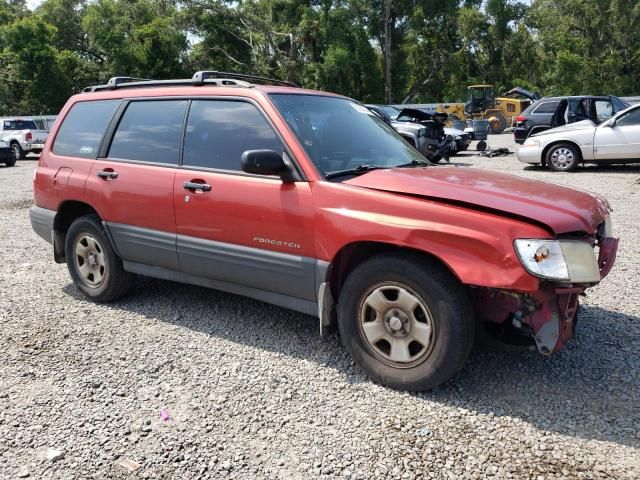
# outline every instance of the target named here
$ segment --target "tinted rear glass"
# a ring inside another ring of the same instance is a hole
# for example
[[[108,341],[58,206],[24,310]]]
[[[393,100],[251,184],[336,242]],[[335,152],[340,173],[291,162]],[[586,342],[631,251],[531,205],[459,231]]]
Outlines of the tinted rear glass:
[[[624,102],[617,97],[611,97],[614,108],[616,112],[620,111],[628,107],[629,105]]]
[[[75,104],[68,113],[57,133],[53,147],[53,153],[60,155],[93,158],[97,158],[100,143],[108,125],[116,109],[120,103],[120,100],[100,100],[96,101],[80,102]]]
[[[548,102],[543,102],[536,106],[534,106],[533,113],[538,114],[553,114],[556,110],[560,102],[558,101],[552,101]]]
[[[245,102],[217,100],[213,101],[201,100],[194,100],[190,109],[184,143],[183,165],[237,171],[241,171],[241,156],[245,150],[266,149],[283,153],[283,148],[277,136],[266,120],[254,105]]]
[[[171,100],[169,101],[136,101],[129,104],[121,119],[114,135],[108,155],[112,158],[143,161],[149,162],[177,164],[179,160],[179,147],[186,107],[188,102],[184,100]]]
[[[38,128],[36,124],[33,120],[3,120],[4,126],[3,125],[4,130],[14,130],[12,131],[21,130],[37,130]]]

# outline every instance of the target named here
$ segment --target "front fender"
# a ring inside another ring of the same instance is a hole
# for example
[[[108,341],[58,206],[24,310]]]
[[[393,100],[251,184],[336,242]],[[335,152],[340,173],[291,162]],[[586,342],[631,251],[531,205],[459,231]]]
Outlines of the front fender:
[[[517,257],[513,245],[514,238],[550,238],[550,234],[542,227],[494,213],[402,195],[357,188],[351,188],[323,182],[314,185],[314,202],[316,206],[316,221],[317,231],[326,233],[317,237],[316,250],[320,259],[331,262],[342,248],[353,242],[377,242],[422,251],[439,259],[465,284],[535,293],[539,288],[539,280],[525,271]]]

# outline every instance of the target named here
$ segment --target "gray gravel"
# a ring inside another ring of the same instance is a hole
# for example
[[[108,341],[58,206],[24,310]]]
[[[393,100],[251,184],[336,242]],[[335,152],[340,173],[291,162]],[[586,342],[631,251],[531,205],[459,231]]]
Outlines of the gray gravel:
[[[548,359],[534,353],[500,353],[477,347],[464,371],[438,390],[418,395],[393,391],[371,383],[346,355],[337,336],[320,341],[313,318],[242,298],[201,288],[148,279],[141,281],[134,294],[108,306],[86,302],[71,284],[65,266],[53,263],[51,249],[32,232],[28,220],[34,160],[20,161],[16,167],[0,170],[0,478],[182,478],[403,478],[565,478],[640,478],[640,307],[637,290],[640,268],[640,231],[637,220],[640,169],[636,167],[590,168],[571,174],[557,174],[521,165],[512,157],[485,159],[466,154],[453,160],[456,164],[502,171],[579,187],[606,195],[614,206],[614,228],[622,239],[617,266],[603,284],[588,292],[577,337],[565,350]],[[505,135],[489,139],[492,146],[513,145]]]

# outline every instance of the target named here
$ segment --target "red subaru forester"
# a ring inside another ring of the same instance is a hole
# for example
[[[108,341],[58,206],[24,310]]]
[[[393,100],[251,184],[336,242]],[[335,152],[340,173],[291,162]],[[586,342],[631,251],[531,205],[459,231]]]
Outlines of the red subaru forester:
[[[557,350],[573,336],[579,295],[598,282],[612,269],[618,242],[612,236],[608,202],[599,197],[574,189],[473,169],[432,165],[383,122],[357,101],[328,93],[306,90],[261,78],[216,72],[198,72],[190,80],[142,81],[118,76],[71,98],[59,116],[42,153],[34,182],[35,205],[30,212],[33,229],[53,246],[55,262],[66,262],[73,281],[89,298],[101,302],[112,301],[129,291],[137,274],[210,287],[250,297],[318,317],[321,334],[337,321],[343,342],[355,361],[375,380],[400,390],[425,390],[446,381],[464,365],[479,328],[509,333],[532,343],[545,355]]]

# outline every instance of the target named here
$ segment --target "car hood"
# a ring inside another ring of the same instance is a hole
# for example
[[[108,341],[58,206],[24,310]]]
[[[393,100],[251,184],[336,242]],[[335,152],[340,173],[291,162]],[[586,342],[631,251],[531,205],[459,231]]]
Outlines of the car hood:
[[[584,232],[595,234],[599,225],[609,213],[610,208],[606,200],[586,192],[545,182],[530,180],[515,176],[463,167],[431,167],[382,169],[373,171],[345,181],[349,185],[401,194],[424,197],[435,201],[452,202],[462,204],[466,207],[488,209],[545,225],[556,234],[575,232]]]
[[[453,128],[445,127],[444,126],[444,130],[445,134],[449,135],[458,136],[463,136],[467,134],[465,131]]]
[[[595,123],[588,119],[573,123],[572,123],[546,130],[531,136],[541,136],[565,132],[572,132],[581,130],[592,129],[596,127]]]

